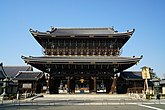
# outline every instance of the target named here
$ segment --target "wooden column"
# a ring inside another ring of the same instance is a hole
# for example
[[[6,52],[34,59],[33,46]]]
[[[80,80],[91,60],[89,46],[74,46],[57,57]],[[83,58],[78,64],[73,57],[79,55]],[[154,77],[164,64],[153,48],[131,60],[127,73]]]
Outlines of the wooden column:
[[[70,76],[68,76],[67,79],[67,93],[70,93]]]
[[[113,80],[111,88],[110,94],[113,94],[114,93],[116,88],[116,84],[117,76],[115,74],[113,77]]]
[[[58,78],[50,77],[49,82],[49,93],[52,94],[58,94],[59,93],[58,89],[60,84],[60,79]]]
[[[92,93],[94,88],[94,86],[92,85],[94,85],[92,77],[89,81],[89,92]]]
[[[75,81],[76,80],[72,79],[70,81],[70,90],[72,91],[70,91],[73,95],[75,92]]]
[[[54,79],[51,75],[49,81],[49,92],[50,94],[54,94],[55,93],[54,88]]]
[[[96,93],[97,91],[97,83],[96,76],[94,76],[93,79],[93,84],[94,82],[93,87],[94,85],[93,93]]]
[[[59,78],[55,78],[54,83],[54,90],[55,94],[58,94],[59,93],[59,89],[58,91],[60,84],[60,79]]]
[[[111,83],[110,79],[105,79],[104,82],[106,89],[106,93],[109,94],[111,89]]]

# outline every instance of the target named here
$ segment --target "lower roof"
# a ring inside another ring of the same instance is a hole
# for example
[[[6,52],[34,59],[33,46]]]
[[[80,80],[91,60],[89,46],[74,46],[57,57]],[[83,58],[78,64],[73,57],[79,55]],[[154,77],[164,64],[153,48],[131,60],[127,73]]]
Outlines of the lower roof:
[[[89,71],[90,73],[95,72],[95,73],[99,71],[108,71],[112,73],[118,73],[134,65],[138,62],[139,62],[142,57],[137,58],[133,57],[127,57],[109,56],[52,56],[34,57],[28,57],[22,56],[22,58],[26,63],[31,65],[36,68],[42,71],[49,73],[57,73],[57,71],[67,71],[75,73],[73,72],[77,71]],[[84,67],[78,66],[81,65],[87,66],[89,65],[94,66],[94,68],[89,66],[89,68],[88,69]],[[102,64],[103,65],[107,66],[104,68],[102,68]],[[71,70],[70,67],[70,66],[73,66]],[[65,64],[65,69],[64,67]],[[96,67],[97,65],[97,69]]]
[[[142,72],[140,71],[125,71],[120,73],[120,77],[124,78],[126,80],[134,80],[132,81],[137,80],[143,80],[142,76]]]
[[[32,67],[30,66],[3,66],[5,72],[9,78],[13,78],[17,75],[19,71],[32,71]]]
[[[83,64],[84,63],[94,64],[105,63],[103,64],[110,63],[114,64],[117,63],[122,64],[124,63],[139,62],[142,57],[126,57],[110,56],[51,56],[35,57],[30,57],[32,56],[28,57],[22,56],[22,60],[23,58],[26,63],[39,63],[54,64],[71,64],[75,63],[73,64],[79,63]]]
[[[19,71],[19,72],[16,77],[15,79],[18,80],[24,80],[22,81],[31,80],[38,80],[42,78],[44,74],[42,73],[44,72],[40,72],[28,71]]]

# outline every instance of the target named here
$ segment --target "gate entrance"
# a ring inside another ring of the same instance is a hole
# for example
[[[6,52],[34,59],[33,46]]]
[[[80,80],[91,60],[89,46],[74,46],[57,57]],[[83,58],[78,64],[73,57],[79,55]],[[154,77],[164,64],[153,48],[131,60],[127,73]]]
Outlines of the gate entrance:
[[[82,77],[80,78],[75,80],[75,93],[81,93],[81,94],[85,93],[89,93],[89,79],[86,79]]]
[[[110,93],[111,87],[113,82],[112,79],[99,79],[99,77],[95,78],[97,77],[68,77],[65,79],[60,79],[62,80],[58,79],[57,81],[56,77],[53,81],[55,83],[52,83],[50,87],[53,87],[50,89],[54,91],[54,92],[51,93],[67,93],[76,94],[81,94],[98,93]],[[55,91],[55,87],[59,89],[56,89],[58,91],[56,92]]]

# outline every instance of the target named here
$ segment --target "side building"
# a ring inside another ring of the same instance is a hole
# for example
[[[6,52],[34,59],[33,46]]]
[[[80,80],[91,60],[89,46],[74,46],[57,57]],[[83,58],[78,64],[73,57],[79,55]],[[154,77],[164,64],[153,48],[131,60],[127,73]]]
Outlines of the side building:
[[[0,94],[6,97],[7,95],[7,97],[11,96],[12,97],[16,96],[18,88],[18,84],[17,81],[13,80],[12,77],[8,74],[9,73],[5,71],[6,69],[3,65],[3,63],[1,63],[0,66]]]
[[[26,71],[19,71],[17,75],[16,75],[14,79],[18,81],[19,87],[19,91],[21,94],[26,93],[30,93],[32,95],[36,93],[46,92],[47,91],[42,88],[47,85],[45,77],[43,72]]]
[[[117,80],[117,93],[142,93],[142,92],[144,89],[144,79],[142,77],[142,71],[124,71],[120,73],[120,75]]]
[[[27,93],[33,95],[36,93],[46,92],[47,90],[46,88],[44,91],[43,87],[46,87],[47,89],[47,82],[46,84],[45,74],[42,72],[34,72],[32,67],[30,66],[3,66],[2,62],[0,65],[0,94],[3,95],[7,96],[9,98],[16,98],[16,94],[20,93],[19,94],[21,95]]]

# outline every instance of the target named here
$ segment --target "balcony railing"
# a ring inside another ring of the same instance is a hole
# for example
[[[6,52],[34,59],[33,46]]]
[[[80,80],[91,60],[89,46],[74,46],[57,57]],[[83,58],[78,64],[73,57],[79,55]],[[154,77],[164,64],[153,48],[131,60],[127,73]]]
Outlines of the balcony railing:
[[[69,55],[67,56],[72,55],[81,55],[85,56],[89,55],[90,56],[94,55],[99,56],[117,56],[121,55],[121,53],[122,51],[118,49],[44,49],[42,50],[44,55],[54,55],[54,56],[58,55],[62,56],[65,55]]]

